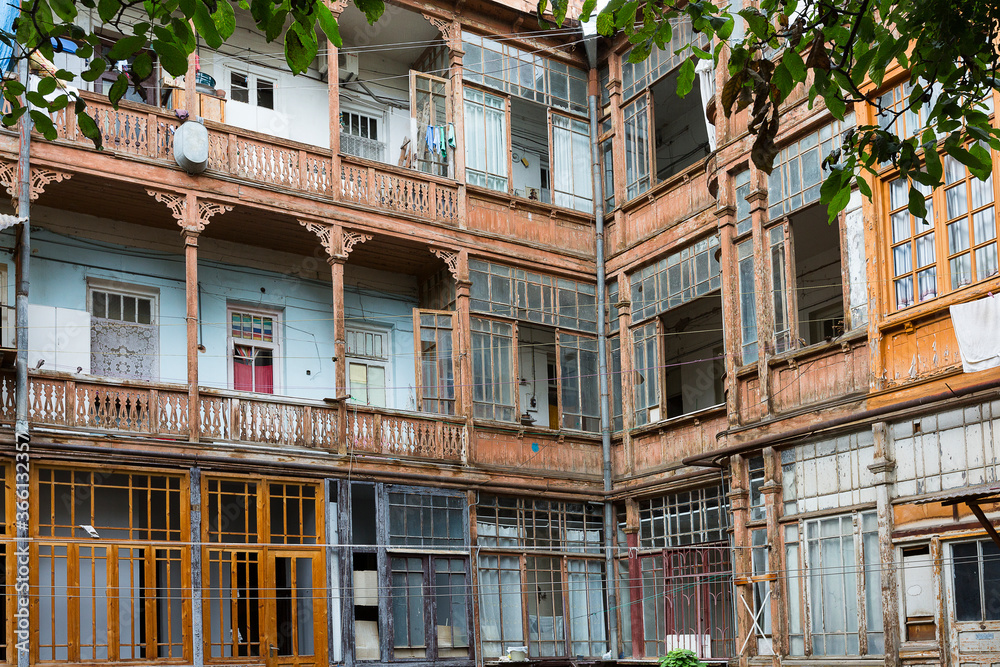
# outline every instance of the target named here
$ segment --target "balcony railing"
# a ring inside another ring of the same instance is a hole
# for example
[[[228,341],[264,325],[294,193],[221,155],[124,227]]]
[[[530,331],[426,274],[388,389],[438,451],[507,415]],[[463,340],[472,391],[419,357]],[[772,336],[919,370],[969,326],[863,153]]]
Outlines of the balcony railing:
[[[199,419],[202,440],[317,448],[337,452],[342,438],[338,431],[340,409],[347,410],[346,444],[353,452],[458,463],[466,460],[468,433],[465,422],[460,418],[429,416],[352,406],[342,408],[289,398],[202,389],[200,393]],[[28,418],[33,425],[96,432],[121,433],[159,438],[184,439],[189,437],[189,398],[186,388],[176,385],[152,385],[140,382],[84,380],[57,375],[38,374],[31,376],[28,391]],[[15,415],[15,375],[9,371],[0,374],[0,423],[12,423]]]
[[[386,411],[376,412],[347,405],[348,414],[347,425],[347,443],[350,450],[376,454],[448,461],[466,461],[468,433],[464,420],[439,416],[423,417]]]
[[[431,220],[455,223],[458,216],[458,188],[447,180],[383,164],[367,164],[359,158],[347,157],[343,160],[339,184],[334,176],[331,151],[205,120],[209,135],[208,171],[233,177]],[[173,163],[173,135],[182,122],[170,111],[122,101],[118,109],[113,108],[106,97],[91,93],[80,93],[87,102],[88,112],[99,128],[105,149],[114,152]],[[74,114],[61,110],[53,115],[60,139],[89,146],[92,142],[79,131]]]

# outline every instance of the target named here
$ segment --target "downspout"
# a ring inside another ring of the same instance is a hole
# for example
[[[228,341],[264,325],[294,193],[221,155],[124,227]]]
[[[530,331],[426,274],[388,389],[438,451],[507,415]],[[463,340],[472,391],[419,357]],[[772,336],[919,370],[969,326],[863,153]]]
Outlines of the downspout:
[[[27,572],[29,488],[28,478],[30,437],[28,419],[28,306],[30,247],[30,139],[31,127],[30,112],[26,111],[19,120],[18,189],[18,216],[21,220],[18,242],[18,277],[15,308],[16,346],[15,430],[16,454],[15,460],[16,498],[16,553],[17,591],[21,590],[22,578],[21,571],[22,559]],[[29,618],[28,595],[18,594],[15,617],[17,661],[18,667],[29,667],[28,641],[30,625]],[[26,91],[30,89],[28,59],[26,55],[18,61],[18,73]],[[22,583],[28,583],[25,576]]]
[[[606,303],[606,284],[604,246],[604,200],[599,146],[598,113],[598,100],[596,88],[589,97],[589,114],[595,223],[596,269],[597,276],[598,350],[600,405],[600,418],[603,466],[603,487],[606,497],[604,504],[604,545],[605,549],[610,658],[614,659],[618,656],[617,598],[615,585],[616,577],[616,562],[614,556],[614,505],[609,495],[613,489],[612,478],[610,399],[607,356]],[[596,45],[596,36],[592,35],[585,42],[591,71],[595,73],[597,68]]]

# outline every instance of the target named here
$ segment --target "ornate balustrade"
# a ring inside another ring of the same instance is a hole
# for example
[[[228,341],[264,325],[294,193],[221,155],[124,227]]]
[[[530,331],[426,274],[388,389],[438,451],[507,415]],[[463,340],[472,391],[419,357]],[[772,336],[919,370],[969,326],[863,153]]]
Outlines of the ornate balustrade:
[[[142,383],[112,384],[80,381],[53,376],[36,376],[30,378],[28,393],[28,418],[32,424],[99,431],[145,434],[157,437],[184,437],[188,435],[188,396],[185,389],[177,387],[150,386]],[[2,402],[2,420],[10,423],[14,418],[15,377],[13,373],[0,374],[0,398]]]
[[[420,172],[383,165],[370,164],[345,157],[341,160],[340,199],[377,208],[448,223],[456,223],[458,216],[458,193],[457,188]]]
[[[463,463],[466,459],[468,433],[465,422],[459,418],[451,419],[439,416],[429,417],[351,406],[347,406],[347,445],[350,450],[397,457],[407,457]]]
[[[357,452],[440,461],[462,462],[466,460],[468,434],[465,422],[460,418],[419,415],[351,406],[345,408],[289,398],[202,389],[200,395],[199,417],[202,439],[221,441],[317,448],[338,452],[339,409],[347,410],[346,445]],[[29,420],[32,424],[93,432],[124,433],[162,438],[186,438],[189,434],[188,394],[184,387],[122,381],[85,381],[73,376],[39,373],[30,377],[28,401]],[[0,423],[13,423],[15,414],[15,376],[13,372],[0,373]]]
[[[293,446],[306,446],[332,450],[337,450],[337,408],[318,405],[283,397],[262,397],[224,392],[203,390],[200,396],[201,436],[207,439]]]
[[[334,178],[331,151],[238,128],[213,121],[204,120],[209,136],[208,170],[237,178],[368,206],[378,209],[449,223],[458,223],[458,188],[447,180],[410,170],[345,156],[342,161],[340,179]],[[135,156],[173,162],[173,134],[182,122],[171,111],[123,101],[116,110],[104,96],[83,92],[89,114],[101,130],[104,149]],[[60,139],[85,145],[92,143],[79,131],[74,114],[61,110],[54,117]]]

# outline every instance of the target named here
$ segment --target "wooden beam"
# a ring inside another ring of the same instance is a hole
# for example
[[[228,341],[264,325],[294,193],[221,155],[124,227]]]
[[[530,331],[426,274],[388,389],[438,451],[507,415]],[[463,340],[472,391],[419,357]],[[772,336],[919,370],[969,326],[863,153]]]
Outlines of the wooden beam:
[[[998,548],[1000,548],[1000,535],[987,517],[978,503],[978,501],[970,500],[965,502],[966,504],[977,518]]]

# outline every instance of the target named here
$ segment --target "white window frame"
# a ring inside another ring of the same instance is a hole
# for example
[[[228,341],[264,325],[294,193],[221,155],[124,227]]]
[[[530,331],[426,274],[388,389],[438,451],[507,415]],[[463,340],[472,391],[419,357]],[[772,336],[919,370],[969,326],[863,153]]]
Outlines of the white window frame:
[[[159,288],[97,278],[87,278],[86,310],[91,319],[91,328],[94,319],[109,320],[107,317],[95,318],[93,307],[93,295],[95,291],[104,293],[150,300],[150,323],[129,322],[125,320],[114,320],[126,325],[149,326],[155,329],[159,328]],[[159,357],[153,365],[154,375],[151,381],[159,381],[161,374],[160,361]],[[94,350],[92,344],[90,351],[91,369],[93,369],[93,360]],[[159,343],[159,333],[157,330],[157,356],[160,354]],[[92,335],[88,330],[88,335]]]
[[[237,302],[227,304],[226,313],[226,332],[227,387],[235,392],[234,365],[235,344],[245,345],[272,350],[272,390],[271,394],[254,392],[239,392],[252,396],[273,396],[281,395],[283,388],[282,375],[283,367],[281,350],[282,344],[282,326],[281,311],[253,306],[244,306]],[[233,313],[248,314],[254,316],[267,317],[273,319],[273,341],[269,342],[233,337],[232,332],[232,317]]]
[[[385,380],[385,406],[372,405],[367,402],[361,402],[352,397],[347,401],[352,405],[363,405],[378,408],[394,408],[394,396],[392,390],[392,366],[391,361],[392,327],[364,326],[350,326],[345,329],[345,339],[349,339],[352,334],[372,334],[384,336],[383,351],[382,357],[356,354],[349,353],[347,344],[345,342],[346,390],[349,395],[351,391],[350,369],[352,363],[360,363],[368,367],[379,367],[383,369]]]
[[[238,67],[228,64],[223,67],[224,77],[224,83],[228,97],[228,101],[270,111],[278,111],[280,86],[279,81],[281,77],[279,72],[269,73],[262,73],[253,67]],[[237,100],[233,97],[232,78],[233,73],[247,78],[248,100],[245,102]],[[258,106],[258,81],[262,79],[272,84],[273,106],[269,107]]]
[[[13,305],[10,300],[8,276],[8,265],[5,263],[0,264],[0,330],[2,330],[2,337],[0,337],[0,347],[11,349],[16,348],[16,337],[14,312]]]

